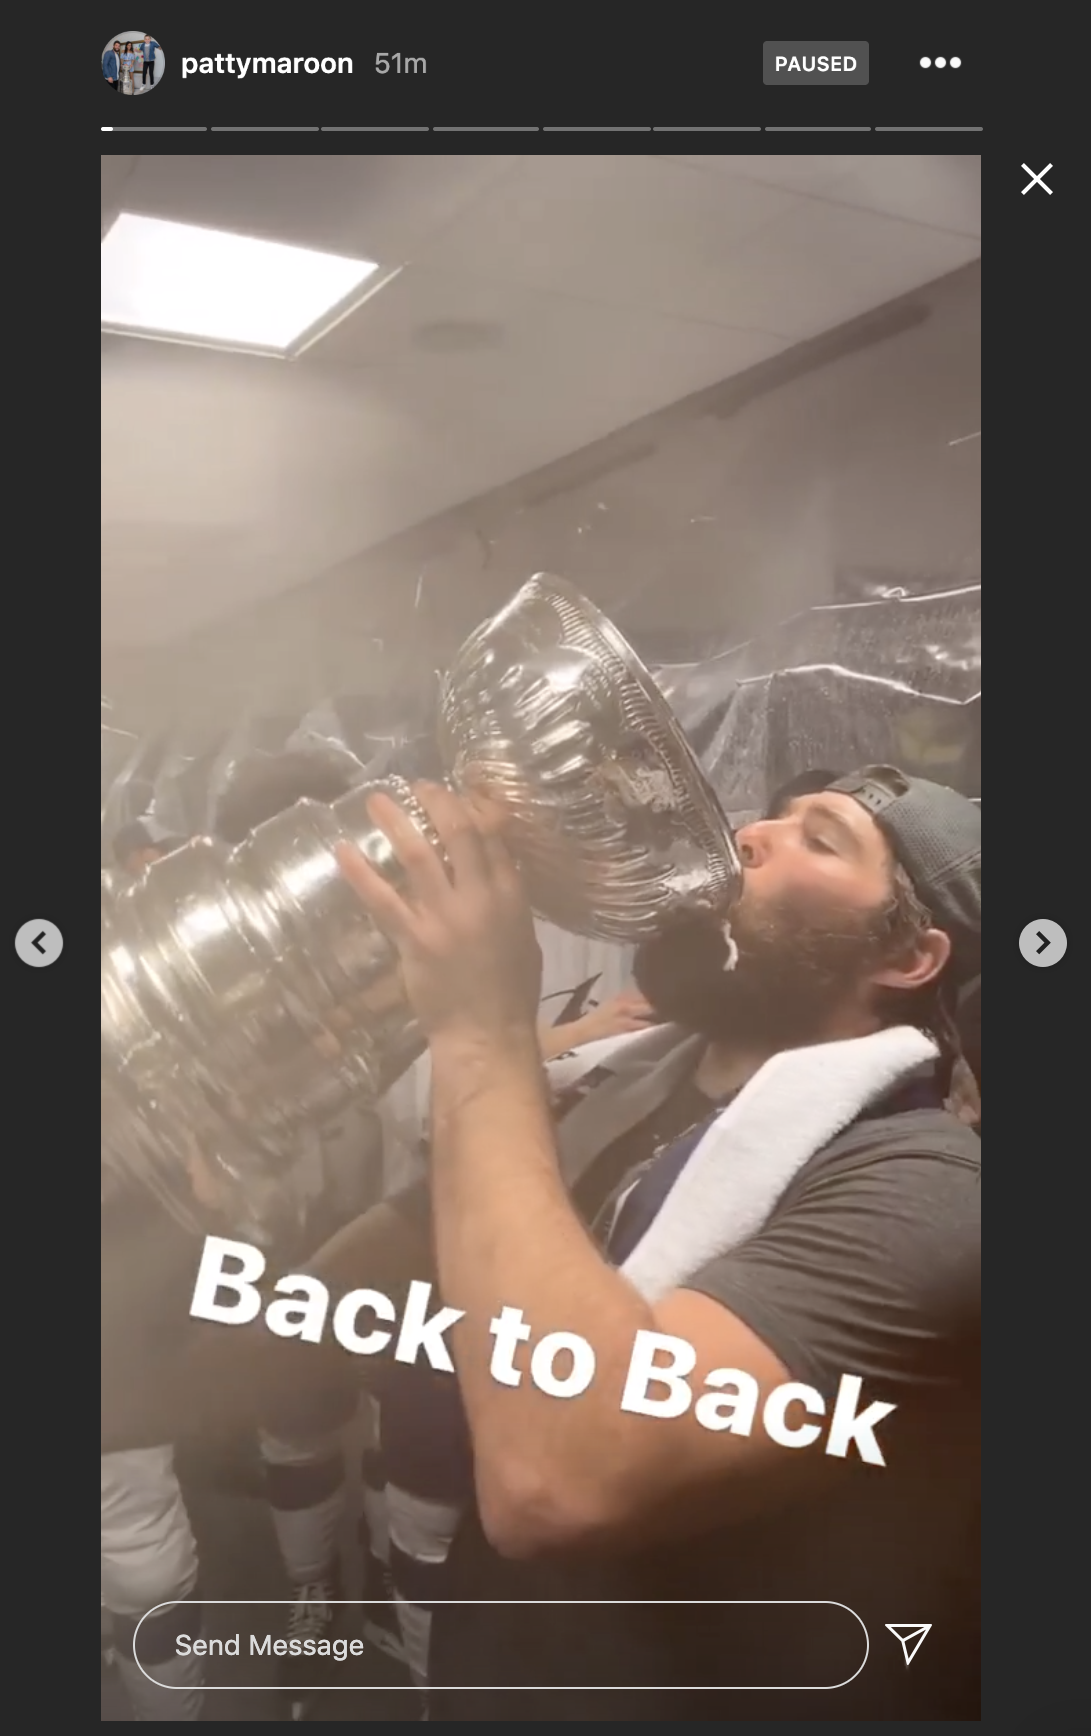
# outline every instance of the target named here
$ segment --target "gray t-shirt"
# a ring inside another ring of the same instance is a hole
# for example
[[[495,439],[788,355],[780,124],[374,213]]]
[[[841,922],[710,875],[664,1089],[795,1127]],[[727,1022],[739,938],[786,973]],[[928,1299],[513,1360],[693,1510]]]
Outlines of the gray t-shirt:
[[[712,1524],[706,1533],[610,1562],[503,1562],[486,1542],[474,1512],[464,1522],[449,1559],[443,1597],[493,1601],[487,1622],[466,1606],[436,1612],[431,1659],[434,1719],[708,1719],[978,1718],[978,1598],[980,1262],[980,1141],[938,1106],[859,1123],[805,1165],[757,1236],[693,1274],[685,1286],[706,1293],[755,1330],[791,1374],[832,1398],[843,1373],[860,1375],[866,1395],[898,1406],[883,1425],[884,1468],[849,1457],[838,1465],[833,1489],[750,1524]],[[670,1186],[677,1147],[648,1167],[614,1219],[614,1233],[640,1234],[631,1214],[654,1214]],[[933,1623],[910,1669],[886,1622]],[[858,1670],[863,1635],[841,1611],[801,1607],[800,1600],[847,1604],[866,1625],[870,1649],[865,1667],[845,1686],[823,1691]],[[818,1692],[717,1692],[727,1686],[813,1688]]]

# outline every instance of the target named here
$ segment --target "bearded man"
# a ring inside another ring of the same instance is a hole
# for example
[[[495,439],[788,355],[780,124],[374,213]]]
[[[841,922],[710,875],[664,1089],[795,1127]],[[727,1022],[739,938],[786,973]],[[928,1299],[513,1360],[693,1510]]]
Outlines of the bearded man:
[[[429,1719],[979,1718],[978,1598],[980,1259],[980,1138],[945,1108],[957,1046],[953,1010],[960,987],[980,975],[980,810],[953,790],[876,766],[782,801],[737,836],[745,874],[736,908],[680,922],[637,954],[635,980],[664,1023],[544,1068],[536,1028],[541,960],[524,891],[495,818],[438,787],[417,790],[445,851],[447,868],[404,814],[381,796],[371,806],[406,871],[397,891],[348,847],[342,871],[399,950],[406,991],[429,1041],[432,1085],[430,1176],[344,1231],[309,1268],[337,1294],[370,1285],[396,1300],[410,1276],[429,1278],[451,1310],[451,1374],[434,1376],[429,1404],[402,1418],[390,1389],[395,1451],[442,1455],[459,1513],[451,1545],[419,1600],[432,1606]],[[271,1341],[266,1332],[266,1373],[288,1356],[300,1380],[320,1365],[324,1347]],[[911,1667],[885,1624],[911,1617],[931,1625]],[[366,1357],[363,1379],[383,1378],[380,1360]]]

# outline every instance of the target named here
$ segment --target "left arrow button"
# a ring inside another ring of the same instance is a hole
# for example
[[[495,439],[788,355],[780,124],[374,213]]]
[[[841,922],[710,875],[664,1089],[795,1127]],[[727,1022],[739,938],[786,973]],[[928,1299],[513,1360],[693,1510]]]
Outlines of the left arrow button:
[[[36,968],[50,965],[58,959],[63,949],[63,937],[57,925],[41,918],[21,924],[15,938],[16,953],[24,963]]]

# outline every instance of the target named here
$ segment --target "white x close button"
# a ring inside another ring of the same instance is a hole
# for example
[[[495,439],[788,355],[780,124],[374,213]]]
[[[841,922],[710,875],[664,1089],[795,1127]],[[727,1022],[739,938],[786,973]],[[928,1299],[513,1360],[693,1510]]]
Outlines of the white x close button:
[[[1046,194],[1052,196],[1052,190],[1046,183],[1044,178],[1053,168],[1052,163],[1048,163],[1040,172],[1033,171],[1028,164],[1022,163],[1022,168],[1031,178],[1022,190],[1024,196],[1034,188],[1038,187]]]

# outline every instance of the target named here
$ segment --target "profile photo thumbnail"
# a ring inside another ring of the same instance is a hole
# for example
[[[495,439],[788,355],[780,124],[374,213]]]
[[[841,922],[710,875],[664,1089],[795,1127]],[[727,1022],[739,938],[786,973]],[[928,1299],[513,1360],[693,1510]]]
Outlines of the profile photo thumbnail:
[[[151,32],[135,31],[117,32],[104,46],[102,53],[102,76],[107,89],[125,95],[141,95],[158,88],[166,69],[164,50]]]

